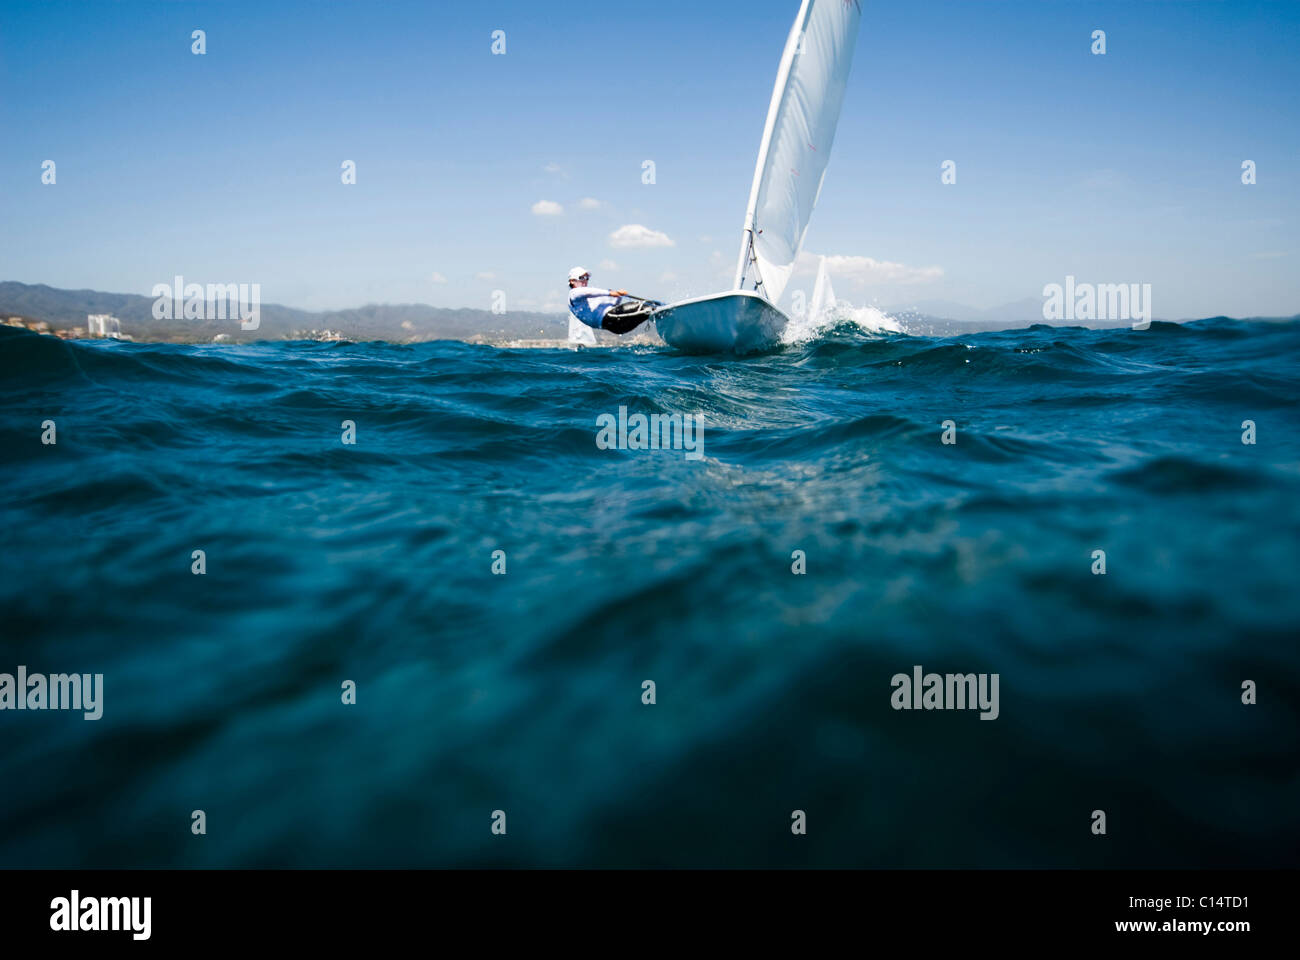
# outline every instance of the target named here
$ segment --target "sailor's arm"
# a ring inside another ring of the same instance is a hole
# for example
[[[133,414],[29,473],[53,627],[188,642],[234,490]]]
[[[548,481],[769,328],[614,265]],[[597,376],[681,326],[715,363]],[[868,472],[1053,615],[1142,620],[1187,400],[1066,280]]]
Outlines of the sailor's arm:
[[[600,297],[611,296],[618,297],[627,295],[627,290],[609,290],[602,288],[589,287],[587,288],[582,288],[580,292],[575,290],[575,298],[580,299],[587,299],[593,297]]]

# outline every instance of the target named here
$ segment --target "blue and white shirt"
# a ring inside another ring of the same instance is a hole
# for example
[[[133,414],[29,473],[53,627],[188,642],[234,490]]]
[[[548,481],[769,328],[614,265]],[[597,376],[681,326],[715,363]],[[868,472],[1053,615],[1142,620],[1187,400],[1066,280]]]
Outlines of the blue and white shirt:
[[[569,295],[570,312],[582,323],[593,328],[600,329],[604,314],[623,298],[611,296],[611,291],[603,288],[589,287],[577,287],[571,289]]]

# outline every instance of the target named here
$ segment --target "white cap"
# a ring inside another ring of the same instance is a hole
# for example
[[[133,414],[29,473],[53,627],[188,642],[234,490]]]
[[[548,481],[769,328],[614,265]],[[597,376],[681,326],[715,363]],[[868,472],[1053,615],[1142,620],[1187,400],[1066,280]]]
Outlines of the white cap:
[[[568,278],[570,280],[578,280],[585,276],[589,276],[589,272],[583,267],[575,267],[569,271]]]

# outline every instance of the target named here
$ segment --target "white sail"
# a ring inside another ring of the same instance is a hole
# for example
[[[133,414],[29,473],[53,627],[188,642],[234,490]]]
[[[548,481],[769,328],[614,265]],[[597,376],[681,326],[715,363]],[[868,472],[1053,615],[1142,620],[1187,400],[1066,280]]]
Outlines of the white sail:
[[[569,321],[568,341],[572,345],[596,346],[597,342],[592,328],[584,324],[575,317],[570,314]]]
[[[791,273],[820,191],[849,74],[861,13],[859,0],[803,0],[783,53],[763,135],[747,212],[735,288],[744,289],[747,282],[773,304],[780,299]]]
[[[836,300],[826,266],[826,259],[823,255],[819,261],[818,271],[808,312],[809,317],[814,321],[820,320],[822,316],[834,309]]]

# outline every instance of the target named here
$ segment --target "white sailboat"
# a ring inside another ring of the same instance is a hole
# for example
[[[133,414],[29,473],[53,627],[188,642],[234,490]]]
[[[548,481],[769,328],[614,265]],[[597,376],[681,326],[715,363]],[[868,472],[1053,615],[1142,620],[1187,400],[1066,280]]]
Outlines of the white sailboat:
[[[661,337],[672,346],[694,352],[753,352],[777,344],[790,319],[776,306],[793,270],[824,177],[850,69],[861,13],[859,0],[803,0],[783,52],[761,141],[744,224],[734,290],[670,304],[654,312],[653,317]]]
[[[823,255],[819,260],[818,272],[814,286],[813,293],[808,309],[808,317],[812,323],[817,324],[836,307],[836,301],[826,263],[826,259]]]
[[[597,342],[592,328],[582,323],[576,317],[569,315],[568,343],[572,346],[596,346]]]

